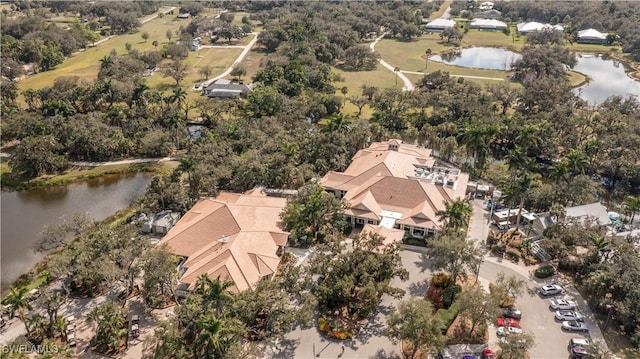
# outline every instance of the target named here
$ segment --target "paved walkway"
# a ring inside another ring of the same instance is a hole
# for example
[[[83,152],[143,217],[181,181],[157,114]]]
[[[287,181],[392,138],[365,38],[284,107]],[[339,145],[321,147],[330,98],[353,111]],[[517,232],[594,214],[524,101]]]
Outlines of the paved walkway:
[[[399,78],[403,81],[404,85],[402,89],[404,91],[413,91],[414,87],[413,83],[404,75],[402,71],[396,72],[395,67],[380,59],[379,61],[381,65],[382,65],[386,68],[392,72]],[[375,47],[380,40],[382,40],[387,33],[385,32],[377,38],[369,45],[371,50],[375,52]]]
[[[503,81],[505,80],[501,78],[487,77],[476,76],[466,75],[454,75],[450,74],[450,77],[458,77],[474,79],[494,80],[495,81]],[[406,71],[402,70],[401,73],[409,74],[426,75],[429,73],[422,72],[410,71]]]

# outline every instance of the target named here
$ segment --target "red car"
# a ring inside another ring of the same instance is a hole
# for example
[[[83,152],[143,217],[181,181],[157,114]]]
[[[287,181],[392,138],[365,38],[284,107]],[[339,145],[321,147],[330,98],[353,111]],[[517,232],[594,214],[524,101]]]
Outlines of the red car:
[[[497,357],[494,352],[490,349],[484,349],[482,353],[482,359],[496,359]]]
[[[496,326],[501,327],[509,327],[520,328],[520,320],[509,318],[507,318],[501,317],[497,319]]]

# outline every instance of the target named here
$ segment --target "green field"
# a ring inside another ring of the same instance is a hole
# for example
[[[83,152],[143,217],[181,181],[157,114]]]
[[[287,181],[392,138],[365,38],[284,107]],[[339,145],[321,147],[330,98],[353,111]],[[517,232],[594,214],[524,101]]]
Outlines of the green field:
[[[260,67],[260,62],[267,54],[259,48],[254,47],[252,50],[247,53],[242,62],[242,64],[245,68],[247,72],[246,77],[248,79],[253,77],[259,71]]]

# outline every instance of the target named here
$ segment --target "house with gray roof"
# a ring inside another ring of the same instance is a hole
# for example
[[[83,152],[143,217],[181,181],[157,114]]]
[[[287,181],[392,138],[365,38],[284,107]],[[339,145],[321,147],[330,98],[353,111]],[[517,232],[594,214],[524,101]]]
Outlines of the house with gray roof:
[[[204,88],[204,95],[213,98],[230,98],[243,97],[253,90],[253,87],[250,83],[249,85],[245,84],[241,81],[230,80],[226,79],[219,79],[214,81]]]

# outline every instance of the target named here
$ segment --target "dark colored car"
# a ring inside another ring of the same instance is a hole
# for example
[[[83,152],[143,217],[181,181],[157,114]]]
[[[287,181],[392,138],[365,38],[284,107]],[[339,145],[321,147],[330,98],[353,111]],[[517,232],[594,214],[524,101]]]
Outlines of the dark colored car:
[[[520,320],[522,317],[521,311],[515,308],[506,308],[503,316],[507,318],[511,318]]]

